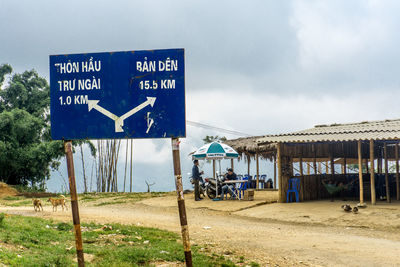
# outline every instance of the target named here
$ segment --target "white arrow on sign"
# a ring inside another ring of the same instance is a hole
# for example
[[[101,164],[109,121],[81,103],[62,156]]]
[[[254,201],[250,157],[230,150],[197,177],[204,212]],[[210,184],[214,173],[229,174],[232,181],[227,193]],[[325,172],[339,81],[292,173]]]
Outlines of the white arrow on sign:
[[[99,107],[98,102],[101,100],[89,100],[87,101],[88,105],[88,109],[89,113],[92,109],[95,109],[106,116],[115,121],[115,132],[123,132],[122,126],[124,125],[124,120],[136,113],[150,104],[152,108],[153,107],[156,100],[156,97],[147,97],[147,100],[141,104],[126,113],[120,117],[119,117],[100,106]]]

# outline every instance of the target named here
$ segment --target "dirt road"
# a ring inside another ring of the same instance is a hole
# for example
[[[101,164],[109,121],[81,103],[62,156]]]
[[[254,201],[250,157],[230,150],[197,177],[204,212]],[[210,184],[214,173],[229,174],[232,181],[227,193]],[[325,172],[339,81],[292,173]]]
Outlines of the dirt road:
[[[264,266],[375,266],[400,266],[400,235],[397,228],[384,229],[368,228],[358,226],[352,227],[337,225],[322,224],[313,222],[283,220],[276,216],[272,218],[253,217],[249,216],[254,208],[254,213],[260,215],[260,210],[274,208],[277,204],[265,204],[239,211],[211,210],[205,207],[207,202],[200,206],[193,205],[188,201],[188,218],[192,242],[211,252],[215,250],[223,254],[232,254],[254,260]],[[80,205],[81,222],[94,222],[103,223],[114,222],[126,224],[136,224],[164,229],[176,232],[180,232],[177,210],[174,196],[144,200],[135,204],[121,204],[102,206]],[[49,210],[42,213],[34,213],[32,207],[0,207],[0,212],[4,212],[64,220],[71,220],[70,211],[53,213]]]

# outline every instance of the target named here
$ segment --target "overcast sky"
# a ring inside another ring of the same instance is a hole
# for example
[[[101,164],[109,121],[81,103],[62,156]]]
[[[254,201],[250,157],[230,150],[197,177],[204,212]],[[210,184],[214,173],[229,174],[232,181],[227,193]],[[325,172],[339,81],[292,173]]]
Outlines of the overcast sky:
[[[307,128],[320,124],[399,118],[400,110],[397,97],[399,84],[400,36],[400,2],[380,0],[372,1],[264,1],[91,1],[30,1],[0,0],[0,63],[10,63],[16,72],[34,68],[44,77],[49,77],[48,58],[49,54],[59,54],[169,48],[185,48],[187,109],[187,119],[256,135],[285,132]],[[155,189],[168,190],[173,188],[169,140],[151,141],[136,140],[135,145],[135,178],[139,189],[143,188],[145,178],[157,181]],[[201,139],[204,135],[226,134],[188,126],[188,137],[182,144],[182,159],[184,172],[190,170],[190,163],[187,153],[202,144]],[[49,187],[59,190],[59,179],[56,173]],[[271,167],[263,165],[263,171],[271,175]],[[245,168],[241,166],[238,171],[244,172]]]

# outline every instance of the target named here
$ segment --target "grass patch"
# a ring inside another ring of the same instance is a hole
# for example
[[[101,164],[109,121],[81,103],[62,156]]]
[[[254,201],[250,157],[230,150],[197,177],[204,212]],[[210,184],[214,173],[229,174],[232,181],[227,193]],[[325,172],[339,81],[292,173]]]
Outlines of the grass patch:
[[[116,201],[107,201],[95,204],[94,206],[103,206],[110,205],[119,204],[126,203],[126,201],[120,200]]]
[[[82,231],[85,253],[90,254],[91,262],[86,262],[86,266],[153,266],[160,262],[184,262],[184,257],[182,243],[178,235],[174,233],[157,229],[115,224],[106,226],[95,224],[82,224]],[[77,266],[74,260],[76,254],[74,240],[74,234],[69,223],[57,223],[52,221],[34,217],[12,216],[5,216],[0,231],[0,262],[8,266]],[[233,262],[218,255],[214,257],[201,253],[197,245],[193,250],[193,266],[237,266]]]
[[[100,203],[94,204],[94,206],[99,206],[116,204],[127,203],[135,203],[145,199],[173,195],[176,193],[174,192],[153,192],[149,193],[144,193],[88,193],[79,195],[79,201],[84,202],[94,202],[102,200],[107,200]]]
[[[13,201],[20,200],[24,199],[24,197],[18,196],[6,196],[8,197],[4,197],[3,200],[9,201]]]

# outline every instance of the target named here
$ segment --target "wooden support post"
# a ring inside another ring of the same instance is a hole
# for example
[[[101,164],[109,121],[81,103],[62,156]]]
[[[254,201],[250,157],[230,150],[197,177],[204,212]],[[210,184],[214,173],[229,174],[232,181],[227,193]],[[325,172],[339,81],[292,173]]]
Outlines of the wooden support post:
[[[399,200],[400,200],[400,191],[399,174],[399,143],[396,143],[395,147],[395,151],[396,169],[396,199]]]
[[[283,176],[282,167],[282,154],[281,156],[282,150],[282,144],[280,143],[278,143],[277,148],[277,159],[278,171],[278,175],[279,189],[278,187],[279,193],[279,202],[282,203],[284,202],[284,198],[282,196],[282,190],[283,192],[282,183]]]
[[[251,158],[250,160],[250,155],[247,155],[247,159],[248,169],[248,173],[246,173],[250,176],[251,176],[250,171],[250,164]]]
[[[391,202],[390,193],[389,174],[388,171],[388,164],[387,149],[387,145],[385,141],[384,146],[384,157],[385,171],[385,175],[386,193],[386,198],[388,203],[390,203]]]
[[[321,175],[322,171],[322,163],[320,162],[318,162],[318,173],[320,173]]]
[[[234,170],[234,161],[235,160],[231,159],[231,169]]]
[[[300,176],[304,177],[302,176],[304,176],[303,169],[303,161],[301,156],[299,159],[300,174]]]
[[[329,167],[328,162],[325,162],[325,166],[326,168],[325,173],[328,174],[329,172]]]
[[[343,174],[345,174],[346,176],[347,172],[347,159],[345,158],[342,159],[344,160],[343,169],[344,169]]]
[[[334,161],[334,157],[332,156],[330,156],[330,166],[331,174],[334,175],[335,173],[335,168],[334,165],[335,167]]]
[[[359,173],[359,184],[360,200],[360,204],[362,204],[364,203],[363,186],[363,176],[362,167],[359,166],[362,166],[362,145],[361,140],[358,140],[358,155]]]
[[[277,186],[276,182],[277,184],[277,157],[275,154],[274,159],[274,182],[273,187],[275,190]]]
[[[257,185],[256,183],[256,189],[259,189],[259,177],[260,179],[259,174],[259,156],[257,152],[256,155],[256,173],[257,177],[256,181]]]
[[[307,175],[310,175],[310,171],[311,167],[309,162],[306,163],[307,167]]]
[[[179,138],[172,138],[171,140],[172,146],[173,162],[176,187],[178,206],[180,220],[183,245],[186,264],[187,267],[193,267],[192,260],[191,249],[189,235],[189,228],[188,230],[186,211],[184,199],[182,180],[180,161],[179,144]]]
[[[68,175],[70,188],[71,200],[71,207],[74,227],[75,239],[78,266],[81,267],[85,266],[84,259],[82,240],[79,212],[78,203],[78,198],[77,194],[75,177],[72,146],[72,141],[64,141],[64,147],[66,156],[67,164]]]
[[[370,169],[370,175],[371,193],[371,204],[374,205],[376,204],[376,200],[375,183],[375,178],[374,159],[374,141],[372,138],[370,141],[370,160],[371,164]]]

